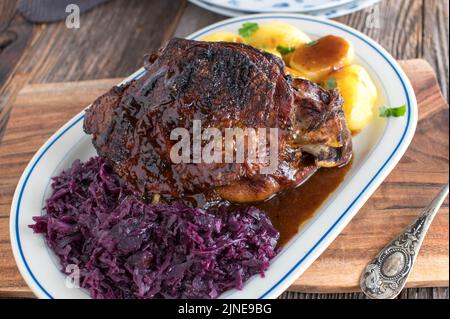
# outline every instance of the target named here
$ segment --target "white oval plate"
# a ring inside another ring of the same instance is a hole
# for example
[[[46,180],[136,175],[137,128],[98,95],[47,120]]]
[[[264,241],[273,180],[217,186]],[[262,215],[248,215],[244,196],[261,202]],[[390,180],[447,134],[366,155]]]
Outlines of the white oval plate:
[[[352,13],[364,9],[373,5],[379,2],[381,0],[358,0],[353,2],[324,9],[312,11],[304,12],[302,14],[306,14],[319,17],[333,18],[338,17]],[[201,0],[188,0],[192,3],[196,5],[209,11],[217,13],[225,16],[232,17],[236,17],[248,14],[248,12],[240,11],[216,6],[205,2]]]
[[[352,167],[344,181],[315,214],[285,246],[278,256],[274,259],[264,278],[253,276],[240,291],[234,290],[225,293],[220,297],[239,298],[273,298],[278,296],[301,275],[335,238],[358,211],[398,162],[406,150],[414,134],[417,121],[417,106],[415,96],[409,80],[394,59],[382,48],[364,35],[345,25],[323,19],[300,15],[282,14],[265,14],[229,19],[210,26],[191,35],[190,39],[199,39],[209,33],[220,31],[235,31],[245,22],[254,22],[261,23],[275,20],[283,21],[298,27],[314,39],[325,35],[332,34],[344,37],[354,44],[357,62],[364,66],[372,76],[382,96],[380,103],[393,106],[407,105],[407,113],[403,118],[376,119],[354,138],[354,159]],[[10,232],[13,252],[19,269],[26,282],[39,298],[89,298],[84,290],[67,288],[65,284],[65,276],[60,272],[57,258],[47,247],[42,236],[34,234],[28,226],[33,223],[32,217],[43,213],[42,207],[50,193],[50,178],[68,168],[75,159],[85,160],[96,154],[89,137],[82,130],[84,112],[80,112],[52,136],[39,150],[27,166],[17,186],[11,207]],[[130,76],[125,81],[138,77],[144,72],[142,68]]]
[[[278,12],[289,13],[301,13],[318,10],[326,9],[353,2],[356,0],[278,0],[201,0],[204,2],[213,5],[237,11],[243,11],[249,13],[255,12],[268,13]]]

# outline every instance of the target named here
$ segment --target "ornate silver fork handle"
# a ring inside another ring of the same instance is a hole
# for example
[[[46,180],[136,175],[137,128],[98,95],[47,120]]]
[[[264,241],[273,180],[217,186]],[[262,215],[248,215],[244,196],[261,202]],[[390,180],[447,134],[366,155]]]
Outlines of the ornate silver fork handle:
[[[410,226],[402,233],[381,250],[379,254],[374,259],[366,268],[362,274],[360,280],[360,286],[363,292],[369,297],[375,299],[390,299],[394,298],[400,293],[404,286],[411,271],[427,231],[432,221],[447,195],[449,191],[449,185],[447,184],[430,204]]]

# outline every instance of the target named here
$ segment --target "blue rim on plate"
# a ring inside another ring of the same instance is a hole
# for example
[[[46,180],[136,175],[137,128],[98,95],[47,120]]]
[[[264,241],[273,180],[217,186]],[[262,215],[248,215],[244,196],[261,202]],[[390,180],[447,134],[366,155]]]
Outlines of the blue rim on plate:
[[[293,19],[303,21],[310,21],[334,27],[354,36],[363,41],[378,53],[389,65],[394,71],[402,84],[407,101],[407,122],[403,133],[396,147],[379,169],[357,196],[332,225],[319,239],[305,255],[299,260],[295,264],[287,273],[283,274],[279,280],[269,289],[261,294],[259,298],[265,298],[287,279],[317,248],[322,242],[339,223],[366,191],[381,173],[383,173],[387,165],[396,154],[403,142],[407,133],[410,129],[411,123],[412,108],[410,91],[408,91],[407,86],[402,75],[394,64],[391,58],[370,41],[352,29],[338,23],[332,22],[326,20],[297,15],[278,14],[278,15],[249,16],[238,19],[232,19],[228,22],[219,23],[193,34],[191,39],[197,39],[206,33],[227,25],[256,19]],[[15,210],[15,218],[11,220],[11,229],[14,229],[15,234],[11,234],[11,237],[15,236],[17,243],[21,259],[24,264],[28,274],[34,282],[48,298],[54,298],[43,286],[36,278],[31,270],[23,253],[19,232],[19,221],[20,209],[23,192],[27,185],[28,180],[37,164],[56,141],[66,133],[84,118],[84,114],[81,113],[66,124],[68,126],[61,131],[58,135],[47,141],[48,145],[37,154],[27,167],[25,178],[22,185],[18,185],[19,194],[17,204]],[[136,79],[146,71],[138,70],[127,80]]]

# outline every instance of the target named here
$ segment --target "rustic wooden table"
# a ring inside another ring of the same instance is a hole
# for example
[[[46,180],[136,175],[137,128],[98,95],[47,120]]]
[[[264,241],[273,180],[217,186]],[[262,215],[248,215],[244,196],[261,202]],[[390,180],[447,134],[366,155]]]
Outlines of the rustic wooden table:
[[[67,29],[63,22],[47,24],[32,24],[24,20],[16,11],[17,0],[0,0],[0,144],[2,133],[8,120],[8,115],[17,92],[26,84],[52,82],[73,81],[127,76],[141,66],[143,54],[155,50],[166,40],[174,36],[185,36],[207,25],[227,18],[204,10],[182,0],[163,1],[113,0],[81,15],[80,29]],[[397,59],[425,58],[434,68],[444,95],[448,102],[449,74],[448,64],[449,52],[449,0],[383,0],[380,4],[362,11],[336,19],[359,30],[378,41]],[[404,290],[399,298],[449,298],[449,288],[420,288]],[[313,294],[286,292],[280,298],[299,299],[332,298],[363,298],[362,293],[340,294]]]

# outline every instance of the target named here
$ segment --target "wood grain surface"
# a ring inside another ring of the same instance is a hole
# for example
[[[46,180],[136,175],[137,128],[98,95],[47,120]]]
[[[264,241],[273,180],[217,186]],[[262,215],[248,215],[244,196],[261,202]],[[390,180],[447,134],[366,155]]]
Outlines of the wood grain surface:
[[[174,35],[184,36],[205,26],[227,18],[204,10],[182,0],[163,1],[159,0],[140,1],[136,0],[113,0],[81,15],[81,29],[67,29],[63,22],[33,25],[22,18],[15,10],[17,0],[1,0],[0,5],[0,141],[15,98],[20,89],[26,85],[50,82],[74,81],[126,76],[138,68],[141,64],[143,54],[159,47],[162,42]],[[448,101],[449,75],[448,68],[449,0],[384,0],[377,5],[343,17],[336,19],[372,37],[398,59],[425,58],[435,70],[444,98]],[[399,298],[449,298],[449,290],[445,289],[405,289]],[[291,292],[284,294],[281,298],[362,298],[363,294],[308,294]],[[367,22],[375,15],[378,23],[373,25]],[[430,177],[431,185],[438,183]]]
[[[359,275],[366,264],[385,244],[417,216],[421,208],[425,206],[439,189],[440,185],[446,183],[448,172],[448,123],[448,107],[441,94],[431,67],[423,60],[413,60],[402,63],[403,67],[411,79],[419,102],[420,120],[417,133],[408,151],[398,166],[352,221],[317,261],[291,286],[290,290],[306,292],[330,292],[357,291]],[[8,217],[12,196],[18,180],[24,168],[37,149],[58,128],[98,96],[120,81],[120,78],[88,81],[26,85],[18,94],[3,142],[0,146],[0,175],[2,179],[0,185],[0,254],[0,296],[14,296],[19,293],[25,296],[33,296],[20,277],[10,251],[8,231]],[[431,227],[408,283],[408,287],[447,286],[449,278],[448,215],[448,202],[447,200]],[[36,108],[42,112],[36,113]]]

